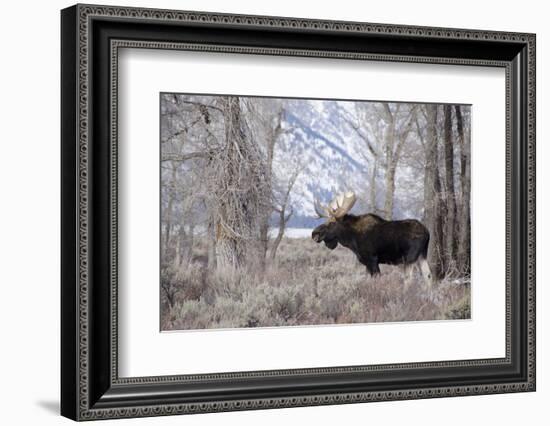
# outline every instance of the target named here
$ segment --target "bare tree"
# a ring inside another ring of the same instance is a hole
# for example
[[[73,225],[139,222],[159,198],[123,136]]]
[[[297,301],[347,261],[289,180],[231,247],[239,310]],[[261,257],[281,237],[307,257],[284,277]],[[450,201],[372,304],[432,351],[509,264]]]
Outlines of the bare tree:
[[[415,121],[417,106],[398,103],[378,102],[367,104],[356,104],[354,113],[344,112],[344,119],[355,133],[364,143],[367,149],[363,157],[367,162],[370,168],[369,179],[369,202],[371,211],[378,212],[377,203],[377,184],[379,168],[382,167],[384,172],[384,201],[381,214],[390,220],[393,216],[395,193],[396,174],[401,156]]]
[[[265,167],[257,145],[250,138],[250,133],[242,114],[242,107],[239,98],[234,96],[219,97],[220,108],[223,112],[225,133],[225,144],[218,157],[214,192],[217,204],[216,209],[216,236],[217,266],[237,268],[245,265],[244,260],[257,253],[253,246],[257,240],[259,223],[258,219],[263,208],[262,201],[262,194],[265,182]]]
[[[384,214],[385,218],[389,220],[393,218],[394,199],[395,189],[395,180],[397,168],[403,148],[414,123],[414,118],[416,111],[416,105],[406,106],[400,103],[392,104],[385,102],[381,104],[386,127],[384,140],[385,182],[385,189]]]
[[[377,139],[372,128],[370,110],[370,104],[362,103],[355,103],[354,107],[354,115],[345,114],[344,118],[356,135],[364,144],[367,149],[362,156],[370,166],[369,183],[367,191],[369,195],[369,207],[371,212],[378,213],[377,200],[377,186],[378,170],[381,154],[376,142]]]
[[[221,110],[208,99],[170,94],[164,94],[161,104],[161,147],[162,235],[163,262],[172,261],[177,265],[184,260],[190,261],[193,249],[195,228],[198,224],[201,228],[212,221],[209,207],[196,210],[198,206],[205,206],[211,204],[209,187],[212,181],[212,173],[215,154],[220,150],[220,138],[214,134],[217,121],[221,121]],[[209,261],[214,257],[209,255]]]
[[[166,187],[165,196],[167,200],[167,204],[163,211],[164,232],[162,240],[163,244],[162,245],[164,256],[168,256],[171,239],[171,235],[175,220],[174,215],[174,204],[176,195],[177,179],[177,165],[171,164],[170,180]]]
[[[452,106],[447,104],[444,107],[444,139],[445,179],[446,209],[447,214],[446,218],[445,235],[446,266],[448,270],[454,270],[456,266],[457,229],[455,220],[457,216],[456,211],[456,200],[454,180],[455,176],[454,169],[454,150],[452,126]]]
[[[270,100],[251,98],[248,104],[253,124],[253,131],[256,143],[263,145],[265,161],[265,180],[262,197],[263,210],[259,219],[259,231],[260,253],[259,258],[261,270],[265,269],[269,240],[269,226],[271,217],[274,210],[273,201],[273,164],[275,149],[280,136],[283,132],[282,124],[285,112],[281,103]]]
[[[470,218],[471,175],[470,156],[470,146],[465,135],[462,108],[460,105],[455,105],[456,124],[460,147],[460,165],[461,199],[461,203],[459,225],[458,252],[457,257],[459,264],[459,270],[463,273],[469,273],[470,267],[470,231],[471,227]]]
[[[270,259],[272,263],[276,256],[277,250],[285,232],[286,226],[293,213],[292,205],[290,207],[290,195],[293,187],[301,171],[301,165],[296,165],[294,172],[290,177],[280,203],[280,206],[275,209],[278,214],[279,221],[278,226],[278,233],[272,244],[270,252]]]
[[[433,273],[437,278],[441,278],[444,270],[443,264],[444,258],[442,251],[443,230],[442,217],[442,199],[439,169],[439,157],[437,128],[438,122],[438,109],[437,105],[426,105],[426,130],[425,156],[426,160],[425,165],[424,192],[424,220],[430,232],[430,241],[428,255],[428,260]]]

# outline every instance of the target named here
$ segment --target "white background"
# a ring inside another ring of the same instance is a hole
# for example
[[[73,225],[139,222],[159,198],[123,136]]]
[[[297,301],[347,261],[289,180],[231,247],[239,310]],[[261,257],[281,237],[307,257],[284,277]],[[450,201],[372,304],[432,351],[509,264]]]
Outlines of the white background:
[[[70,2],[52,0],[48,2],[12,2],[3,4],[2,59],[0,86],[0,194],[2,201],[0,228],[0,280],[2,287],[0,302],[0,322],[2,329],[2,350],[0,354],[0,389],[2,424],[69,424],[68,420],[58,417],[59,370],[59,10]],[[550,170],[546,164],[550,155],[547,141],[550,136],[546,118],[550,115],[548,86],[550,29],[547,24],[547,12],[542,1],[469,1],[453,2],[396,0],[385,2],[279,0],[270,2],[236,0],[138,1],[106,1],[102,3],[173,8],[409,24],[536,32],[537,37],[538,176],[538,305],[538,391],[534,393],[307,408],[163,418],[109,421],[101,424],[179,424],[202,425],[313,424],[328,425],[353,423],[463,426],[486,421],[500,425],[547,424],[550,395],[550,360],[548,346],[550,339],[549,291],[546,286],[550,277],[544,266],[550,257],[550,226],[543,221],[550,215],[548,192]]]
[[[503,68],[472,67],[420,64],[379,63],[291,57],[246,56],[211,53],[123,49],[119,56],[119,182],[121,198],[119,204],[119,374],[124,377],[317,367],[462,359],[496,358],[505,356],[505,75]],[[159,284],[158,259],[159,188],[158,181],[159,147],[158,108],[159,92],[182,92],[364,99],[383,99],[401,101],[472,103],[472,225],[472,319],[465,321],[440,321],[323,326],[194,331],[159,333]],[[486,164],[494,164],[490,173],[486,173]],[[219,357],[219,347],[227,348]],[[330,79],[331,85],[321,84]]]

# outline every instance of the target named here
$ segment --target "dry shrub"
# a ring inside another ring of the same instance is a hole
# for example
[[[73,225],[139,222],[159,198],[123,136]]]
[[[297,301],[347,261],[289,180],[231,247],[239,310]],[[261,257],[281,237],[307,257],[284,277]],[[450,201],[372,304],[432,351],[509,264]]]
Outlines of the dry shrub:
[[[407,290],[404,285],[404,277],[401,268],[382,265],[382,274],[376,277],[367,276],[364,266],[360,264],[349,250],[339,247],[332,251],[308,239],[284,239],[279,246],[277,260],[263,272],[246,270],[222,269],[208,271],[204,263],[192,262],[175,267],[164,267],[160,283],[170,280],[169,290],[175,293],[172,304],[168,303],[165,295],[161,306],[162,330],[257,327],[380,322],[463,319],[470,318],[470,292],[469,283],[454,284],[446,279],[430,289],[426,289],[418,270]]]

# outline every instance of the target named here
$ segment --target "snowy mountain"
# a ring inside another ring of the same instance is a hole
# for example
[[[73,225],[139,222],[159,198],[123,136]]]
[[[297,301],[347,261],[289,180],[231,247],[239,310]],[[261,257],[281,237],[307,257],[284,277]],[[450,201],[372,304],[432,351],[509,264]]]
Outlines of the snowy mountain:
[[[336,193],[349,189],[354,190],[360,198],[362,193],[367,193],[368,165],[362,156],[366,149],[363,142],[356,134],[345,119],[347,108],[353,108],[353,102],[290,100],[285,104],[284,127],[285,131],[275,150],[274,173],[279,185],[285,186],[296,167],[302,169],[291,192],[291,204],[294,214],[289,223],[289,227],[312,227],[321,222],[316,217],[313,205],[314,197],[326,205]],[[364,203],[358,202],[353,211],[360,211]]]
[[[350,117],[354,115],[355,102],[289,99],[285,103],[285,110],[283,126],[284,132],[275,149],[274,174],[279,186],[286,188],[287,182],[297,166],[301,171],[291,192],[290,203],[294,213],[288,225],[292,228],[311,228],[323,222],[316,217],[313,205],[314,197],[326,204],[339,192],[353,189],[359,198],[352,212],[358,214],[365,213],[370,210],[368,199],[372,163],[368,161],[368,151],[365,141],[360,138],[350,124]],[[410,203],[400,199],[400,192],[407,191],[406,184],[416,187],[408,191],[407,196],[420,197],[421,186],[413,171],[398,172],[397,180],[406,181],[403,189],[396,188],[394,213],[396,217],[418,217],[420,212]],[[384,194],[383,169],[377,177],[377,207],[382,207]]]

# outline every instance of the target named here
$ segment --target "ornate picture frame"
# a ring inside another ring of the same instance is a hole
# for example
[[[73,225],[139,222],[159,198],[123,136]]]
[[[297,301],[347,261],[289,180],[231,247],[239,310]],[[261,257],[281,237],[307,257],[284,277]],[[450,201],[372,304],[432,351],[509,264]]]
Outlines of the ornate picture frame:
[[[61,414],[74,420],[85,420],[257,409],[531,391],[535,390],[535,34],[517,33],[222,14],[89,5],[76,5],[61,11],[62,92],[61,149],[62,234],[61,331]],[[322,368],[310,368],[138,377],[119,377],[118,334],[118,176],[117,172],[118,56],[120,48],[178,50],[377,61],[495,67],[506,70],[506,230],[506,304],[506,350],[503,358],[365,365],[328,365]]]

